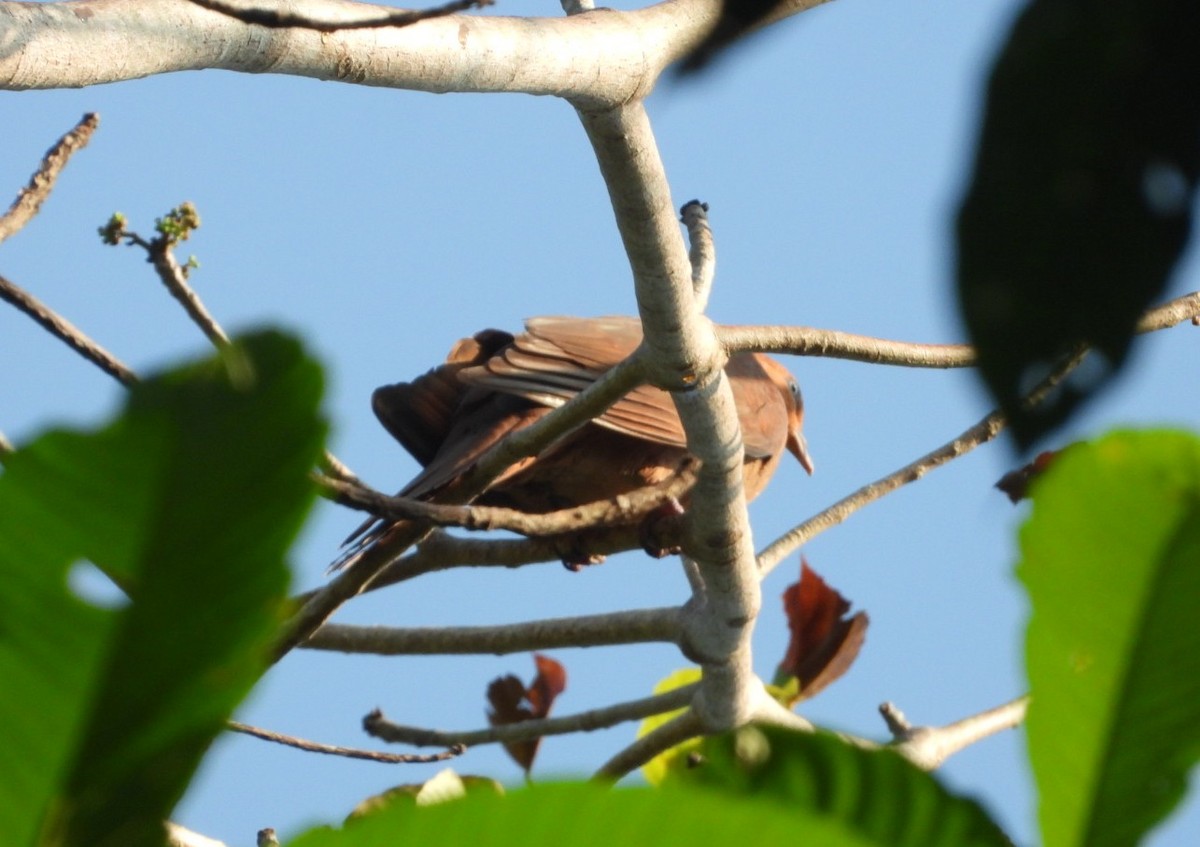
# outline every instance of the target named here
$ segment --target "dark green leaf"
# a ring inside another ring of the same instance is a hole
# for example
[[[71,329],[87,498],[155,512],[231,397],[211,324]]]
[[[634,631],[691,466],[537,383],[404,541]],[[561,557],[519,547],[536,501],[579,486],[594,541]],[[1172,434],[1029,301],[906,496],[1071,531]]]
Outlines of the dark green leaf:
[[[20,780],[0,779],[0,844],[29,845],[40,827],[42,844],[133,847],[162,843],[161,823],[181,794],[200,757],[231,711],[266,666],[268,649],[282,615],[287,579],[284,556],[313,498],[307,474],[317,457],[324,429],[316,413],[322,384],[319,370],[291,339],[264,332],[250,337],[221,356],[136,386],[123,415],[99,433],[52,432],[8,459],[0,484],[0,568],[8,586],[0,597],[0,678],[22,697],[0,697],[0,750],[16,759],[2,764]],[[90,559],[127,588],[133,600],[117,613],[100,612],[67,593],[66,568],[79,559]]]
[[[962,313],[979,352],[981,371],[995,399],[1011,421],[1016,442],[1024,449],[1061,422],[1123,364],[1138,316],[1163,290],[1187,240],[1200,161],[1200,5],[1191,0],[1033,0],[1021,14],[994,67],[987,92],[986,113],[969,190],[958,216],[958,284]],[[1021,407],[1020,398],[1066,350],[1083,341],[1096,345],[1097,353],[1082,374],[1032,411]]]
[[[1065,451],[1033,489],[1034,513],[1022,532],[1021,580],[1027,585],[1033,609],[1026,646],[1032,698],[1028,721],[1030,755],[1040,792],[1040,819],[1046,847],[1133,845],[1177,803],[1185,788],[1187,774],[1200,753],[1200,632],[1195,607],[1200,595],[1200,440],[1182,433],[1141,433],[1121,433]]]

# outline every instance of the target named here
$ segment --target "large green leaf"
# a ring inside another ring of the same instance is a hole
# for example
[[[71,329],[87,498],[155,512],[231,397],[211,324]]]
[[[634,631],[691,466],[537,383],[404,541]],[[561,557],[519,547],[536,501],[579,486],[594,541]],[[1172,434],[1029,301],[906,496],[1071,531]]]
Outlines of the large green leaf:
[[[564,847],[652,843],[657,847],[694,847],[698,844],[810,844],[832,847],[1007,847],[1011,844],[975,802],[950,795],[933,778],[890,751],[865,751],[828,736],[752,727],[705,741],[705,762],[660,789],[607,790],[594,785],[549,784],[499,797],[486,793],[423,809],[406,803],[354,822],[344,830],[315,830],[289,843],[289,847],[381,847],[399,844],[468,844],[474,847]]]
[[[936,779],[891,750],[865,750],[826,733],[802,733],[771,727],[749,727],[705,741],[703,752],[705,763],[689,772],[697,782],[735,794],[774,799],[808,819],[821,819],[835,823],[863,843],[893,847],[964,847],[1011,844],[1009,840],[975,801],[950,794]]]
[[[316,411],[321,391],[321,372],[292,339],[263,332],[201,364],[181,369],[134,387],[124,413],[99,433],[51,432],[7,459],[0,481],[0,571],[6,584],[0,600],[0,745],[0,843],[139,847],[162,842],[161,822],[181,795],[200,757],[229,714],[267,665],[268,649],[282,616],[288,583],[284,555],[313,499],[307,474],[317,456],[324,429]],[[117,612],[100,611],[70,594],[66,571],[79,560],[90,560],[128,589],[132,600]]]
[[[690,790],[627,789],[613,790],[589,784],[544,784],[501,797],[478,794],[426,808],[403,804],[354,822],[343,830],[318,829],[287,843],[288,847],[394,847],[399,844],[469,845],[473,847],[605,847],[652,844],[656,847],[694,847],[700,845],[808,843],[828,847],[870,847],[878,842],[859,838],[831,821],[788,810],[776,803]]]
[[[1117,433],[1094,444],[1073,446],[1058,458],[1049,473],[1033,488],[1034,512],[1023,530],[1020,575],[1028,589],[1033,609],[1027,637],[1027,661],[1033,698],[1028,719],[1030,755],[1040,793],[1040,821],[1046,847],[1132,845],[1174,806],[1185,789],[1187,773],[1200,751],[1200,631],[1196,609],[1200,596],[1200,439],[1180,433]]]

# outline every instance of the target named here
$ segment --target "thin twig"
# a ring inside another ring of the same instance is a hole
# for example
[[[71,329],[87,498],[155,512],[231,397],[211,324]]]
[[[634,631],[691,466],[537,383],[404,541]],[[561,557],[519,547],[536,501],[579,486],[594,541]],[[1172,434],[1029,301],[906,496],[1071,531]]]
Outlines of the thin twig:
[[[493,0],[454,0],[441,6],[423,10],[398,10],[382,13],[373,10],[370,16],[339,21],[302,14],[288,9],[248,7],[222,0],[191,0],[194,4],[236,19],[248,24],[255,24],[271,28],[295,27],[322,32],[334,32],[340,30],[407,26],[423,20],[446,16],[478,7],[482,8],[492,5]]]
[[[188,317],[196,324],[217,349],[223,349],[230,344],[229,338],[215,318],[208,310],[194,290],[188,283],[185,272],[176,259],[169,239],[162,237],[147,243],[138,238],[138,246],[146,246],[151,262],[164,286],[176,301],[180,303]]]
[[[930,471],[954,459],[995,438],[1003,430],[1004,418],[999,412],[993,412],[942,446],[886,476],[864,486],[793,528],[767,546],[757,557],[761,576],[765,577],[787,556],[820,533],[841,523],[856,511],[907,484],[916,481]]]
[[[233,731],[305,751],[390,764],[415,764],[439,762],[454,758],[466,751],[466,745],[451,743],[448,750],[437,754],[393,754],[354,748],[323,744],[229,720],[225,726]]]
[[[88,113],[46,153],[39,168],[32,176],[28,185],[20,191],[10,208],[0,219],[0,242],[6,240],[25,226],[36,214],[53,189],[59,175],[73,154],[86,146],[99,123],[99,116],[95,113]]]
[[[231,342],[228,335],[187,280],[187,274],[174,255],[173,241],[164,235],[149,241],[133,232],[122,234],[131,244],[144,248],[164,287],[183,308],[186,314],[218,350],[228,347]],[[348,467],[329,451],[325,450],[321,459],[322,467],[343,481],[352,484],[362,484]]]
[[[53,335],[63,341],[74,350],[127,387],[131,386],[138,381],[136,374],[75,326],[33,296],[2,276],[0,276],[0,297],[28,315]]]
[[[348,653],[363,653],[379,655],[504,654],[568,647],[580,647],[648,643],[678,643],[680,638],[680,609],[673,607],[660,607],[572,617],[547,619],[491,626],[435,627],[400,628],[327,623],[301,644],[302,648]]]
[[[942,446],[890,474],[863,487],[790,530],[765,548],[758,556],[760,574],[765,576],[786,556],[820,533],[842,522],[856,511],[896,489],[920,478],[930,471],[995,438],[1005,426],[1005,419],[1000,412],[994,411]],[[1200,292],[1192,292],[1148,311],[1138,323],[1137,332],[1144,333],[1165,329],[1200,316]],[[1062,359],[1052,372],[1027,395],[1025,403],[1036,404],[1076,367],[1087,353],[1086,348],[1080,348]]]
[[[418,520],[442,527],[456,527],[478,531],[506,530],[533,537],[545,537],[586,529],[624,525],[635,522],[651,511],[674,498],[680,498],[695,482],[695,472],[686,467],[664,483],[636,490],[627,494],[548,513],[536,514],[500,507],[449,505],[386,495],[365,486],[336,480],[317,478],[318,485],[338,503],[391,520]]]
[[[563,734],[597,730],[683,708],[689,703],[697,686],[693,684],[649,697],[561,717],[539,719],[469,731],[444,731],[405,726],[389,722],[378,709],[365,716],[363,726],[367,733],[384,741],[409,744],[415,746],[440,746],[463,744],[473,747],[489,743],[510,743]]]

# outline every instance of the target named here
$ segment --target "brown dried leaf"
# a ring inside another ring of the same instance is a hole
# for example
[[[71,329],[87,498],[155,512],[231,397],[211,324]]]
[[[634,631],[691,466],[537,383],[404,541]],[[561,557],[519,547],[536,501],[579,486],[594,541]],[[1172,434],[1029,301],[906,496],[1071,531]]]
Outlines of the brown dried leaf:
[[[537,675],[527,689],[515,675],[507,675],[496,679],[488,686],[487,697],[490,705],[487,714],[490,725],[495,726],[507,725],[547,717],[556,698],[566,688],[566,674],[564,666],[552,658],[539,654],[534,654]],[[511,757],[528,773],[531,769],[542,739],[538,738],[529,740],[506,743],[505,748]]]
[[[806,561],[802,559],[801,577],[799,582],[788,587],[782,595],[790,633],[788,649],[777,673],[777,678],[795,677],[800,683],[800,699],[811,698],[846,672],[855,660],[862,646],[869,621],[867,614],[861,611],[849,618],[845,617],[851,604],[809,567]]]

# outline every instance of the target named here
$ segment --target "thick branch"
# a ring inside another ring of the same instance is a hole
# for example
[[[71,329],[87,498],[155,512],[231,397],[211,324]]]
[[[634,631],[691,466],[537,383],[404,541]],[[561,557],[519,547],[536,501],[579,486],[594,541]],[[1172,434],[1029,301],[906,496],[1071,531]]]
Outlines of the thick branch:
[[[630,13],[605,9],[567,17],[525,19],[452,15],[401,28],[344,29],[328,34],[309,29],[253,27],[185,0],[84,0],[80,2],[0,3],[0,31],[11,34],[0,57],[0,90],[79,87],[180,71],[214,68],[251,73],[267,72],[375,86],[435,92],[519,92],[567,97],[580,104],[613,105],[642,97],[652,89],[662,69],[694,48],[716,20],[721,0],[672,0]],[[395,13],[395,8],[334,0],[286,4],[311,16],[348,19]],[[801,11],[825,0],[795,0],[782,8],[785,15]]]
[[[493,0],[455,0],[442,6],[419,10],[394,9],[383,12],[369,6],[365,15],[348,17],[344,14],[332,17],[304,14],[281,6],[276,2],[270,5],[258,5],[254,2],[227,2],[223,0],[190,0],[197,5],[226,15],[245,23],[277,28],[296,27],[314,30],[320,32],[332,32],[337,30],[408,26],[423,20],[445,16],[477,7],[481,8],[492,4]]]
[[[691,265],[681,237],[661,159],[643,106],[637,102],[613,110],[598,112],[580,110],[580,117],[596,152],[633,274],[653,384],[670,391],[687,434],[689,452],[702,463],[686,517],[685,551],[695,561],[706,589],[703,602],[687,606],[685,653],[707,666],[703,686],[710,702],[723,704],[725,711],[718,720],[729,728],[743,722],[755,676],[750,665],[749,636],[761,602],[742,482],[743,449],[733,397],[724,370],[725,358],[710,324],[696,309]]]

